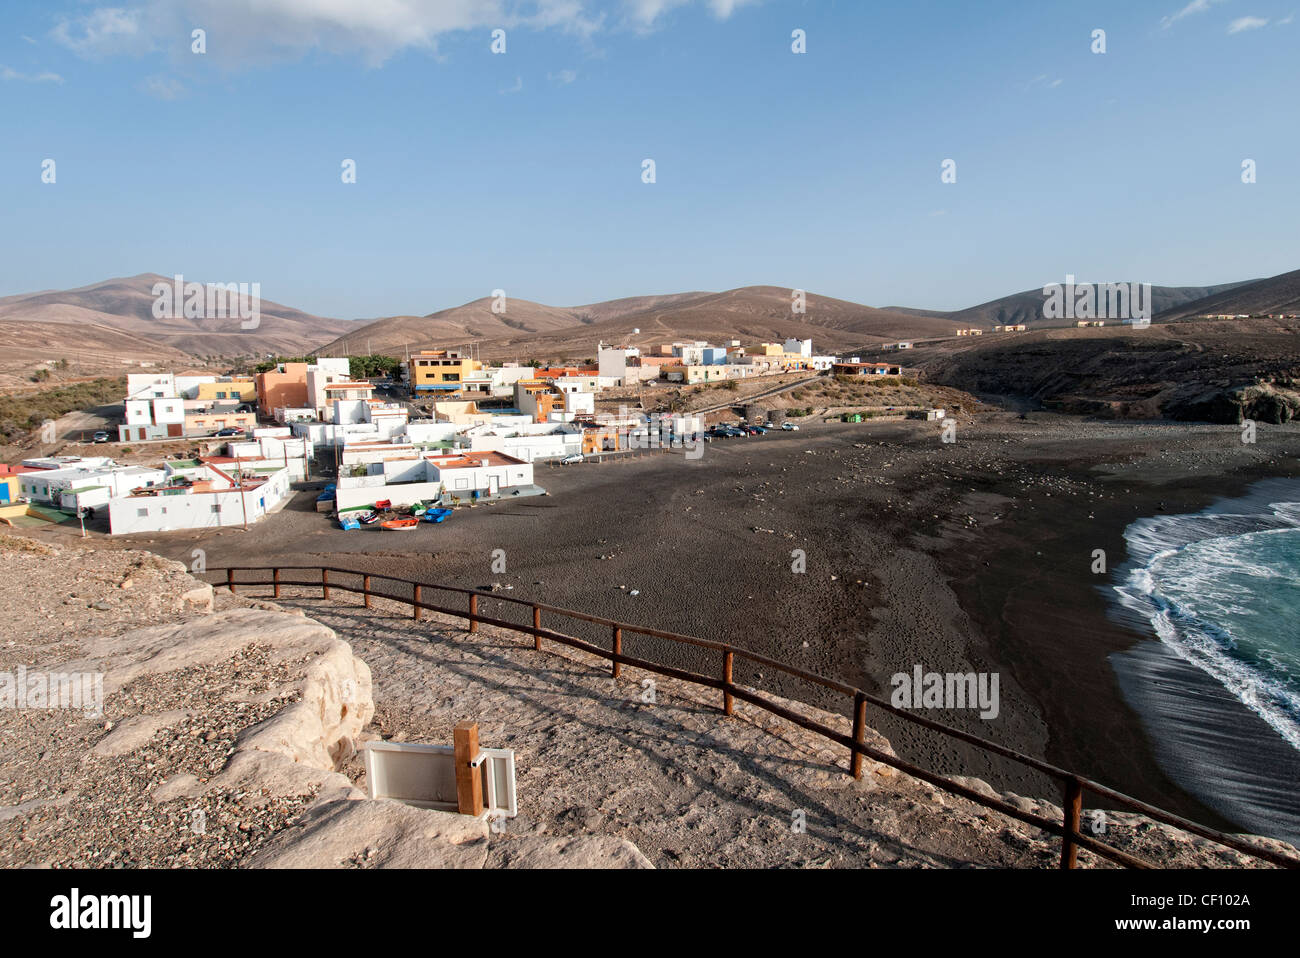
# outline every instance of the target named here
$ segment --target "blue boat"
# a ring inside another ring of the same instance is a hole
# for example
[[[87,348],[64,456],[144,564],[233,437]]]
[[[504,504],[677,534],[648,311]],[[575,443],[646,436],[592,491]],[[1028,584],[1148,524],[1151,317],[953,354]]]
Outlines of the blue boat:
[[[439,508],[437,509],[430,509],[424,513],[423,522],[440,523],[446,520],[453,512],[449,509]]]
[[[360,527],[360,522],[356,517],[348,516],[340,519],[341,528],[344,530],[358,530]]]

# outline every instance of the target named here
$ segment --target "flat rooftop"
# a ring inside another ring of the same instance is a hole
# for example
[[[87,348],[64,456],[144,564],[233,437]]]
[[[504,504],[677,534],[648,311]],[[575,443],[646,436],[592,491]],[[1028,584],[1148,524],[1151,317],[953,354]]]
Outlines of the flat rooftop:
[[[524,461],[497,451],[477,451],[464,454],[425,457],[441,469],[472,468],[479,468],[485,466],[496,466],[525,465]]]

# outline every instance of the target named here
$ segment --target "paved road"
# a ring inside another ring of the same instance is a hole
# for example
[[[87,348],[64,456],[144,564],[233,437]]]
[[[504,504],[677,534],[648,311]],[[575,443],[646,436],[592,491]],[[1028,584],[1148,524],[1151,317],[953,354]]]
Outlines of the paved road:
[[[89,442],[94,432],[98,430],[107,430],[113,440],[117,438],[116,426],[121,420],[121,404],[110,404],[91,409],[70,412],[56,420],[56,437],[59,442]]]
[[[815,376],[801,380],[749,396],[737,397],[723,403],[691,411],[689,415],[704,415],[733,407],[739,405],[744,405],[781,394],[817,381],[820,377]]]

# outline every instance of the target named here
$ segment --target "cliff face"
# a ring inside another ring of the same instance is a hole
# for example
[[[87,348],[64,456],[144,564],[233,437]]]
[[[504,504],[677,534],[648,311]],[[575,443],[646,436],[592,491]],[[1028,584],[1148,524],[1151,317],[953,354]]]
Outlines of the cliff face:
[[[1261,383],[1225,388],[1214,388],[1181,398],[1165,407],[1166,414],[1172,419],[1223,423],[1241,423],[1247,420],[1275,424],[1286,423],[1300,417],[1300,391],[1296,390],[1294,381],[1286,380],[1282,383]]]
[[[1250,419],[1265,423],[1286,423],[1300,414],[1300,335],[1280,323],[1264,320],[1213,322],[1158,325],[1143,329],[1052,330],[926,357],[925,368],[927,379],[976,393],[1023,397],[1061,411],[1115,418],[1163,418],[1228,423]]]

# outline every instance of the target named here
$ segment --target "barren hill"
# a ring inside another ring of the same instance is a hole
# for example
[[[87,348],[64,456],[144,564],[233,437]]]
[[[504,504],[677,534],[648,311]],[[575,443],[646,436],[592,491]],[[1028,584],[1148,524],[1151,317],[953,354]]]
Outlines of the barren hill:
[[[1066,325],[1065,321],[1047,318],[1042,314],[1045,301],[1042,286],[953,312],[928,312],[921,310],[906,310],[910,313],[952,319],[962,326],[990,327],[997,325],[1059,326]],[[1153,286],[1151,290],[1153,313],[1158,315],[1249,284],[1248,282],[1204,287],[1175,287]]]
[[[1300,321],[1243,320],[1159,323],[1146,328],[1050,329],[917,348],[912,358],[930,380],[976,393],[1020,397],[1071,412],[1123,418],[1169,418],[1234,423],[1246,418],[1267,422],[1285,422],[1300,416]]]
[[[157,274],[141,274],[133,277],[112,279],[71,290],[21,294],[0,299],[0,322],[12,347],[58,352],[61,348],[94,349],[125,358],[139,355],[143,345],[149,358],[171,358],[171,354],[241,356],[270,352],[297,354],[313,351],[352,325],[346,321],[320,317],[264,299],[260,303],[260,323],[256,329],[242,329],[240,318],[154,319],[154,283],[172,283],[171,279]],[[96,328],[93,345],[83,345],[85,328]]]
[[[505,315],[493,315],[489,298],[423,317],[396,317],[367,324],[326,347],[326,351],[396,351],[476,342],[483,358],[592,358],[599,341],[649,346],[676,339],[741,340],[746,342],[812,337],[815,350],[829,352],[866,342],[949,335],[958,324],[949,319],[905,314],[808,293],[805,314],[792,313],[790,288],[762,286],[741,288],[719,293],[698,292],[636,297],[566,308],[551,307],[523,300],[509,298]]]
[[[1208,315],[1239,315],[1300,314],[1300,269],[1269,278],[1231,286],[1225,290],[1219,288],[1202,298],[1169,308],[1160,318],[1169,320]]]
[[[505,313],[493,313],[494,301],[490,296],[423,316],[395,316],[354,324],[340,337],[321,348],[323,354],[399,353],[406,348],[417,349],[435,346],[453,346],[494,339],[562,329],[583,325],[576,310],[550,306],[507,296]]]

